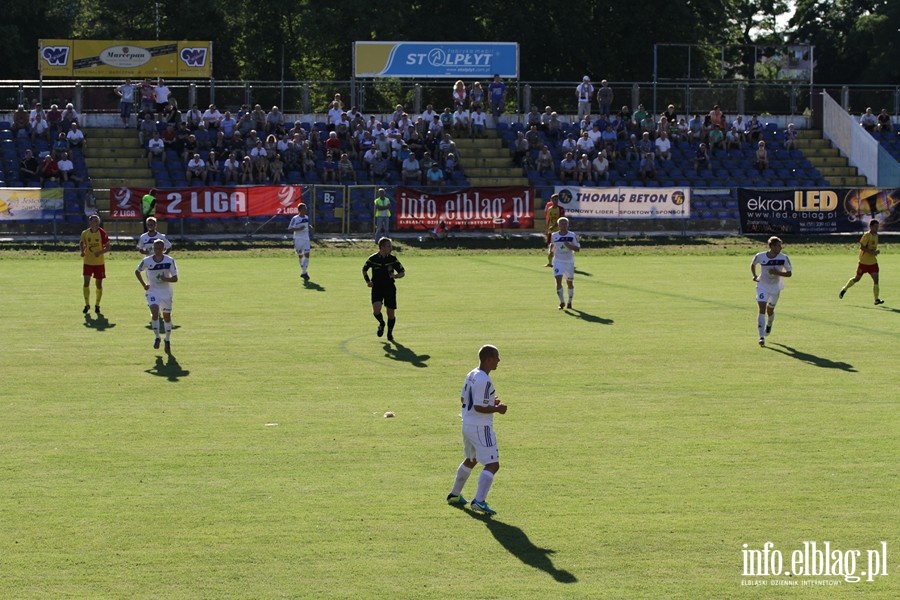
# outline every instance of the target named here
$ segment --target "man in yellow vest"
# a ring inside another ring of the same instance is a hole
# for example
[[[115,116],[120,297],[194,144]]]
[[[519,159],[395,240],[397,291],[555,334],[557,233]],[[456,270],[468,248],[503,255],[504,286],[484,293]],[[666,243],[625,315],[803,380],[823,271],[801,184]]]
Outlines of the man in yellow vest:
[[[377,241],[384,237],[388,237],[389,231],[391,214],[390,205],[390,200],[386,195],[385,188],[378,188],[375,200],[374,198],[376,227],[375,234],[375,240]]]

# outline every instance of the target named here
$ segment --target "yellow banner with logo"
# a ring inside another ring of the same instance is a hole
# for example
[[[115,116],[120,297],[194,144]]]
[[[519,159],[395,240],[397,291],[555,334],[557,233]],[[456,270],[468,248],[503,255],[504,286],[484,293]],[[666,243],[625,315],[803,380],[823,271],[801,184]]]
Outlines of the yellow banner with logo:
[[[212,41],[177,41],[67,40],[41,39],[39,46],[39,69],[43,76],[132,78],[157,77],[203,78],[212,76]]]

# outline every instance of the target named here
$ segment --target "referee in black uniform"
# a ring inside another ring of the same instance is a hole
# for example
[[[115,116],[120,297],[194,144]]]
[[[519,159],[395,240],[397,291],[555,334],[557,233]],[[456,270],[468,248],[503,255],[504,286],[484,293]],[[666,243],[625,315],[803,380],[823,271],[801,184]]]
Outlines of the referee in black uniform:
[[[379,251],[368,258],[362,270],[363,277],[371,291],[371,297],[373,313],[379,325],[376,333],[378,337],[384,336],[385,322],[381,312],[383,303],[387,310],[387,337],[388,341],[395,341],[392,334],[395,323],[395,311],[397,307],[395,280],[404,277],[405,271],[398,259],[391,254],[393,248],[391,239],[383,237],[378,240]],[[371,267],[372,273],[371,280],[368,272]]]

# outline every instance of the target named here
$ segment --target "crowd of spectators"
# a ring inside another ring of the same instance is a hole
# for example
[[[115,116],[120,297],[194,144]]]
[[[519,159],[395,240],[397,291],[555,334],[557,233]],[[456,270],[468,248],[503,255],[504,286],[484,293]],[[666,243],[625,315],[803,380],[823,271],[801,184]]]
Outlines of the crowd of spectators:
[[[46,108],[37,101],[30,110],[20,104],[15,111],[3,140],[3,158],[5,165],[6,185],[17,187],[76,185],[86,181],[87,175],[83,152],[88,143],[79,123],[81,117],[70,102],[62,109],[55,103]]]

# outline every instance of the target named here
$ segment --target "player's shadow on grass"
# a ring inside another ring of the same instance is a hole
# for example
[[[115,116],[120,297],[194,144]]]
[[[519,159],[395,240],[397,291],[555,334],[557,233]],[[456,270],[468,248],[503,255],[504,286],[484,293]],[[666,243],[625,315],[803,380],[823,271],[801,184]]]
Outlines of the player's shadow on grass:
[[[878,306],[870,306],[864,307],[870,310],[874,310],[882,312],[889,312],[896,313],[900,314],[900,309],[896,308],[890,308],[883,305]]]
[[[858,372],[851,364],[843,362],[837,362],[826,358],[803,352],[792,347],[781,344],[773,344],[765,347],[771,350],[778,352],[811,365],[823,368],[838,369],[853,373]]]
[[[190,372],[181,367],[174,355],[169,354],[165,362],[162,356],[157,356],[155,364],[152,368],[145,370],[145,372],[155,376],[164,377],[171,382],[178,382],[181,378],[189,376]]]
[[[178,325],[173,324],[172,327],[172,331],[175,331],[181,327],[182,326]],[[152,330],[152,326],[148,323],[145,327],[145,329],[150,330]],[[164,328],[162,326],[160,329],[161,333],[164,332]]]
[[[563,583],[574,583],[578,581],[575,575],[565,570],[557,569],[549,556],[556,552],[552,549],[538,547],[531,541],[526,533],[519,527],[502,522],[492,517],[466,509],[467,514],[475,519],[483,522],[494,537],[508,552],[530,567],[546,572],[558,582]]]
[[[385,356],[393,360],[403,362],[407,362],[418,368],[427,368],[426,361],[430,360],[430,355],[427,354],[419,355],[409,348],[395,341],[383,343],[383,347],[385,352]]]
[[[324,287],[312,281],[303,281],[303,285],[305,289],[321,292],[325,291]]]
[[[577,268],[575,268],[574,273],[580,276],[589,277],[593,277],[592,273],[580,270]]]
[[[590,323],[594,323],[606,325],[611,325],[615,322],[611,319],[608,319],[573,308],[574,309],[566,309],[565,313],[573,316]]]
[[[104,331],[115,327],[116,323],[110,323],[108,319],[101,313],[97,313],[95,317],[88,313],[84,314],[84,325],[85,327],[99,331]]]

